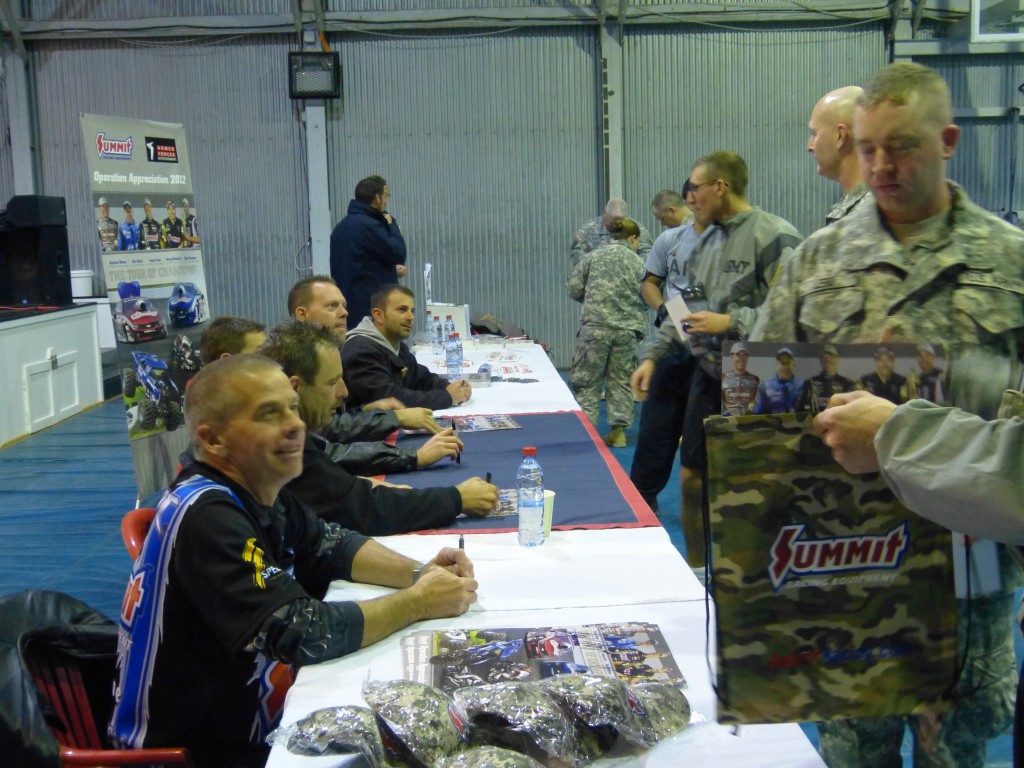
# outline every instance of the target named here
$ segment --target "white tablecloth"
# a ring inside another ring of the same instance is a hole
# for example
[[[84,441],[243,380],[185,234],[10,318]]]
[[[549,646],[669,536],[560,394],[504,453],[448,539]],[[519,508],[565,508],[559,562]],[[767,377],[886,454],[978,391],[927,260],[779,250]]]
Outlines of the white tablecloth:
[[[544,545],[536,548],[518,546],[516,533],[469,535],[465,537],[466,550],[473,562],[479,588],[479,602],[470,610],[474,612],[596,606],[634,605],[673,600],[689,601],[703,600],[704,589],[675,549],[663,527],[573,531],[554,531]],[[381,544],[421,562],[429,560],[444,546],[457,546],[457,536],[411,534],[376,538]],[[327,600],[362,600],[377,597],[390,591],[386,588],[335,582],[328,593]]]
[[[538,379],[535,383],[492,382],[491,387],[475,387],[469,401],[460,406],[435,412],[435,416],[532,413],[580,410],[579,406],[543,349],[537,345],[530,344],[503,348],[468,345],[464,350],[464,372],[476,372],[483,363],[491,364],[494,374],[502,377]],[[443,355],[434,355],[428,347],[418,346],[414,349],[418,361],[435,372],[442,373],[444,369]],[[505,373],[497,370],[503,366],[514,368],[515,372]]]

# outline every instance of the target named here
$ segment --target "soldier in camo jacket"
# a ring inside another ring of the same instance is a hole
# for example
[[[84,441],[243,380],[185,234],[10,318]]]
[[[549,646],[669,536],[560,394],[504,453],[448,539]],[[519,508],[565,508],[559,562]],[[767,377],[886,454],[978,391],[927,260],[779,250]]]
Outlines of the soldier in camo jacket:
[[[605,388],[610,432],[603,438],[606,445],[623,448],[626,444],[625,430],[631,427],[635,413],[629,380],[636,363],[636,352],[647,326],[647,309],[641,290],[644,262],[637,252],[641,237],[639,225],[631,219],[625,218],[612,223],[612,242],[585,255],[572,269],[566,281],[566,289],[572,299],[584,303],[569,380],[571,390],[592,423],[597,423],[601,390]]]
[[[597,218],[582,225],[577,231],[570,249],[571,266],[575,266],[583,256],[599,247],[612,241],[611,227],[615,222],[628,216],[628,207],[627,202],[619,198],[612,198],[607,203],[603,213]],[[653,239],[647,230],[642,225],[638,225],[640,232],[640,243],[637,250],[641,257],[646,258],[650,251],[653,244]]]
[[[878,71],[865,86],[854,115],[854,136],[862,171],[872,195],[847,216],[810,236],[795,252],[769,293],[751,339],[843,343],[945,343],[949,363],[948,396],[953,405],[986,418],[994,417],[1003,391],[1019,382],[1024,341],[1024,233],[974,205],[960,187],[945,179],[945,164],[955,151],[960,129],[952,123],[952,105],[948,86],[936,72],[919,64],[897,63]],[[1010,723],[1016,674],[1012,636],[1012,602],[1016,576],[1009,556],[1001,551],[1004,591],[959,602],[962,643],[971,627],[966,671],[960,681],[960,694],[949,713],[926,712],[905,718],[836,721],[820,724],[822,755],[832,767],[898,764],[905,719],[915,736],[914,766],[983,766],[986,740],[1002,732]]]

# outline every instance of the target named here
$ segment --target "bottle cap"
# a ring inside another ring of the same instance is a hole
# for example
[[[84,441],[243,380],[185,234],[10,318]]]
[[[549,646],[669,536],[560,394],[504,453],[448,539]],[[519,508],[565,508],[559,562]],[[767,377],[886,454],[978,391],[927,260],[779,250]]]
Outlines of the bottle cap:
[[[522,451],[523,456],[536,456],[537,452],[537,447],[528,446],[523,448]]]

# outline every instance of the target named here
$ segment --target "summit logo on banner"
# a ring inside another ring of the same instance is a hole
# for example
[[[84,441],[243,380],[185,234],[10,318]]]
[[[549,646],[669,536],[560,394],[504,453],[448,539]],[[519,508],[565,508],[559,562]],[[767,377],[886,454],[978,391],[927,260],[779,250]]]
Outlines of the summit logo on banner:
[[[96,145],[99,158],[103,159],[126,160],[132,160],[133,141],[131,137],[123,138],[109,138],[104,132],[98,132],[96,138]]]

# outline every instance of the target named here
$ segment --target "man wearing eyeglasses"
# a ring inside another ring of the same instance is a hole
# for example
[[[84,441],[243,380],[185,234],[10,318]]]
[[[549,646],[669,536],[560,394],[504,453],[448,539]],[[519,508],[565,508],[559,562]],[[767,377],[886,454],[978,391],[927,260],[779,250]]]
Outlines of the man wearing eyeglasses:
[[[718,151],[700,158],[690,170],[688,203],[698,224],[706,228],[686,267],[690,286],[703,286],[709,308],[684,317],[687,336],[699,334],[708,340],[708,350],[701,353],[693,373],[683,425],[682,500],[682,521],[688,563],[702,576],[706,558],[702,520],[703,494],[702,472],[707,460],[702,421],[721,409],[722,341],[745,340],[756,322],[760,306],[781,265],[801,240],[800,234],[789,222],[750,204],[746,197],[748,171],[744,159],[734,152]],[[635,394],[644,399],[657,363],[670,352],[674,338],[678,338],[674,324],[663,323],[656,338],[643,350],[644,359],[631,380]]]
[[[825,343],[944,343],[946,351],[949,404],[988,419],[995,417],[1005,389],[1016,387],[1020,380],[1024,342],[1024,234],[971,202],[961,187],[946,179],[946,164],[955,152],[959,136],[948,85],[936,71],[918,64],[896,63],[877,71],[867,83],[854,111],[853,131],[861,171],[872,193],[851,214],[810,236],[787,262],[762,309],[753,339]],[[1004,588],[958,600],[960,639],[968,638],[965,669],[952,708],[947,712],[923,711],[910,716],[820,723],[821,752],[832,767],[897,764],[905,725],[909,724],[914,737],[915,766],[979,766],[985,763],[986,740],[1002,732],[1011,722],[1015,666],[1011,619],[1014,587],[1019,576],[1005,550],[999,549]],[[964,470],[963,483],[975,483],[975,472]],[[836,396],[828,405],[839,406],[848,396]]]

